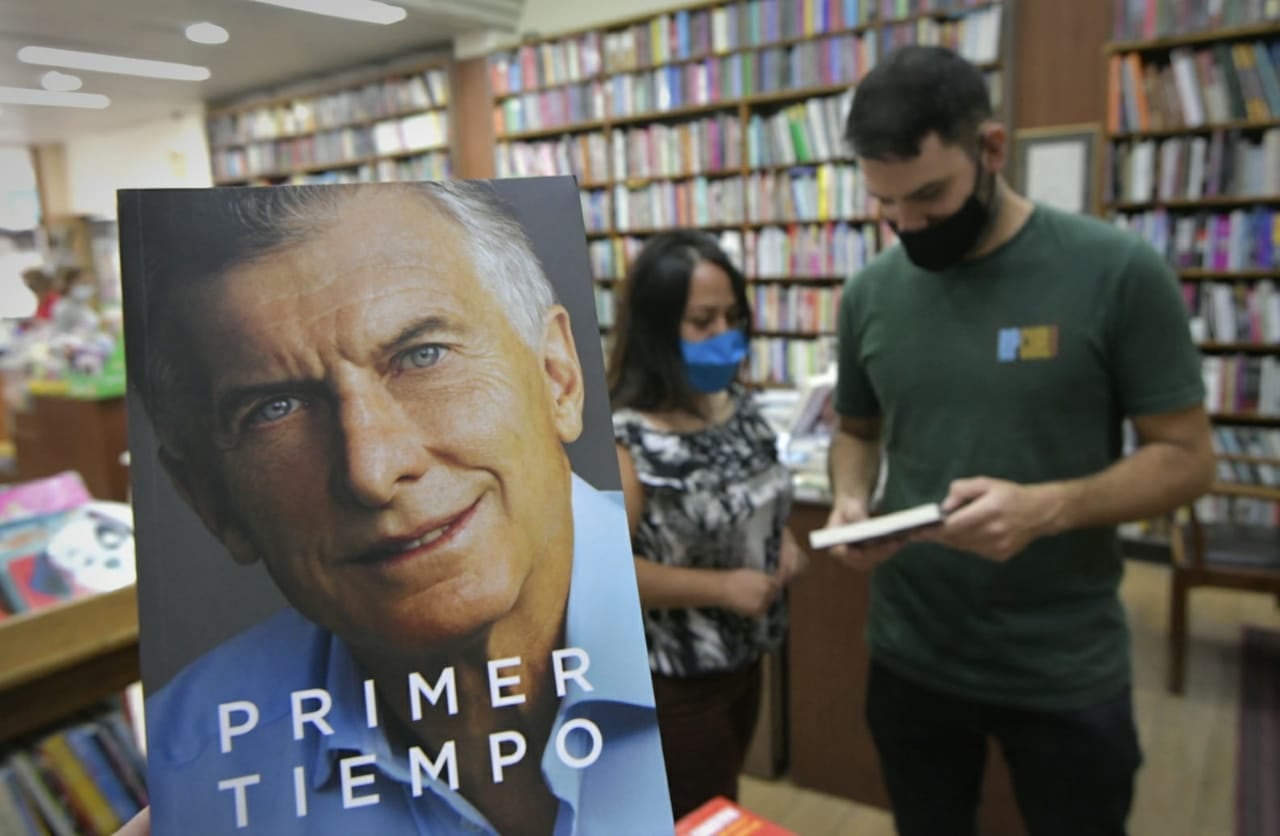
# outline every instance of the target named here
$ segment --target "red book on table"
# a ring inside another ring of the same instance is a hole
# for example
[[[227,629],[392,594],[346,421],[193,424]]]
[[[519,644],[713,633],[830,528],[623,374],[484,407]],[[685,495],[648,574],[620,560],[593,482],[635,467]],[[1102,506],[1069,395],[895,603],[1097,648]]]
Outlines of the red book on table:
[[[793,832],[764,819],[723,797],[716,797],[689,813],[677,822],[675,836],[798,836]]]

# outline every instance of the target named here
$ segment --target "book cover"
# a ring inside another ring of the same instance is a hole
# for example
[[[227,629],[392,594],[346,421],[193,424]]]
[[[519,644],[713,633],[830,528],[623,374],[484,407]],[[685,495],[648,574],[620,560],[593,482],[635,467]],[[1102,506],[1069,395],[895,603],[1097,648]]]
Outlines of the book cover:
[[[675,836],[798,836],[795,833],[767,820],[723,797],[716,797],[684,816],[676,824]]]
[[[926,503],[915,507],[870,517],[861,521],[840,526],[812,531],[809,538],[811,548],[824,549],[843,544],[868,543],[940,525],[945,519],[946,515],[940,503]]]
[[[669,833],[673,830],[626,516],[620,486],[578,189],[572,177],[499,180],[122,191],[118,193],[148,784],[154,834]]]

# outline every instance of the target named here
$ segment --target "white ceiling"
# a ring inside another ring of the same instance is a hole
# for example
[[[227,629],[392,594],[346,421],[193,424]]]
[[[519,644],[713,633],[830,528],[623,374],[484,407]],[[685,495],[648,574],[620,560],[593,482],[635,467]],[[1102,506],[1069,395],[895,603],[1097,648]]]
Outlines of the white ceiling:
[[[63,141],[71,136],[116,129],[162,117],[202,100],[215,102],[372,61],[390,60],[407,53],[447,47],[456,35],[487,28],[514,29],[524,0],[397,0],[409,13],[403,21],[387,26],[354,22],[241,0],[0,0],[0,85],[39,88],[41,76],[51,68],[19,63],[16,52],[25,45],[41,45],[203,65],[211,69],[211,79],[197,83],[156,80],[67,70],[83,80],[82,92],[107,94],[113,102],[104,111],[11,105],[0,106],[0,144],[24,144]],[[208,20],[230,31],[230,40],[221,46],[192,44],[182,35],[186,24]]]

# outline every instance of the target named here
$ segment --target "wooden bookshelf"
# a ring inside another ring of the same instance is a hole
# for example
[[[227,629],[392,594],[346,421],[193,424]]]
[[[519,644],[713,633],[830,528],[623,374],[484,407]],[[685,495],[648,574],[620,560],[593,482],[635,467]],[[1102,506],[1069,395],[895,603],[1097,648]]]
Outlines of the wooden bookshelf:
[[[1177,268],[1201,348],[1218,461],[1218,480],[1200,505],[1214,516],[1249,517],[1265,526],[1280,523],[1280,488],[1266,486],[1280,475],[1271,461],[1280,456],[1280,336],[1280,243],[1272,240],[1280,205],[1280,20],[1248,19],[1251,8],[1261,14],[1263,4],[1212,4],[1205,0],[1154,0],[1152,9],[1117,0],[1116,27],[1105,51],[1107,94],[1104,203],[1110,220],[1142,235]]]
[[[702,229],[715,235],[748,276],[755,314],[751,377],[763,385],[783,385],[824,369],[834,357],[836,315],[841,283],[893,239],[848,158],[842,136],[853,86],[890,48],[912,42],[952,45],[985,70],[1000,116],[1012,126],[1012,92],[1007,86],[1012,3],[987,0],[915,0],[897,4],[901,17],[880,18],[881,3],[865,0],[781,0],[775,21],[766,20],[758,0],[713,0],[529,40],[488,56],[488,78],[493,104],[495,176],[570,174],[578,177],[602,330],[607,336],[613,317],[613,288],[646,238],[667,228]]]
[[[297,90],[270,94],[211,108],[205,118],[215,185],[351,182],[440,179],[452,176],[450,107],[452,100],[450,62],[445,56],[420,56],[312,82]]]
[[[78,599],[0,621],[0,746],[22,735],[50,726],[119,692],[139,679],[137,614],[135,589],[131,587],[117,591]]]

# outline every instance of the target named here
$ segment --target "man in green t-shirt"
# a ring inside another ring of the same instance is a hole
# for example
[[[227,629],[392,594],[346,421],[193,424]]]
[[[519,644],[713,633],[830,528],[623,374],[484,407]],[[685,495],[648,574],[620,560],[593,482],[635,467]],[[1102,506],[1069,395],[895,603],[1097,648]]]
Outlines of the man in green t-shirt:
[[[1175,275],[1147,243],[1098,219],[1037,205],[1012,190],[1000,176],[1010,147],[1006,128],[995,122],[981,71],[942,47],[905,47],[890,54],[859,84],[845,130],[866,182],[900,239],[847,283],[839,313],[838,430],[831,447],[832,526],[937,500],[948,514],[941,526],[893,542],[832,549],[832,555],[858,570],[873,570],[867,716],[901,835],[973,834],[987,737],[997,739],[1009,765],[1019,806],[1032,834],[1123,834],[1141,754],[1133,717],[1126,618],[1117,592],[1123,570],[1115,525],[1166,513],[1204,493],[1212,479],[1213,459],[1199,361]],[[1141,443],[1133,455],[1123,456],[1123,420],[1130,419]],[[887,471],[880,507],[869,507],[884,455]]]

